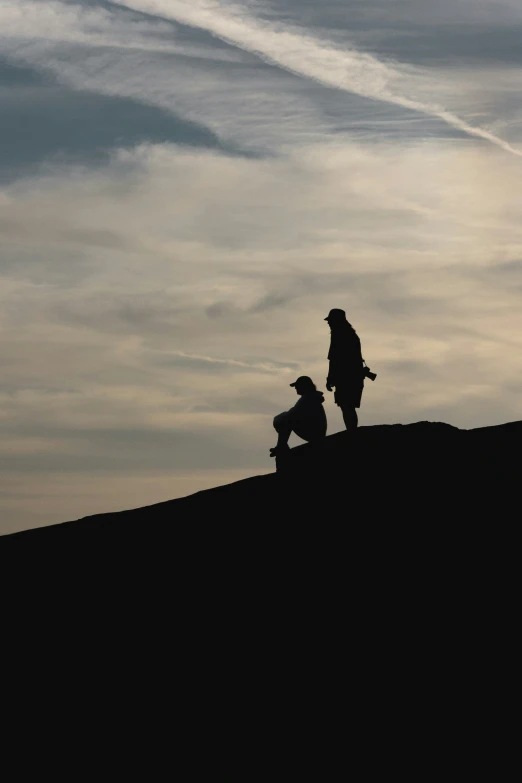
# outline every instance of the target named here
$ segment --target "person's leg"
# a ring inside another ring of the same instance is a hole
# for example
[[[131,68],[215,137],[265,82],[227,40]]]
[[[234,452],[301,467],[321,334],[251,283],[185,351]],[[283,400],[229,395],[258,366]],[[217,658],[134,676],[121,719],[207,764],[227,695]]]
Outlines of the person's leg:
[[[292,431],[291,427],[288,423],[283,415],[279,415],[274,418],[273,425],[278,435],[278,440],[276,446],[270,450],[270,455],[275,456],[277,452],[284,449],[288,449],[288,441]]]
[[[280,425],[277,427],[275,427],[278,434],[277,447],[286,446],[288,443],[289,438],[292,432],[292,428],[287,425]]]
[[[342,409],[343,418],[345,425],[347,431],[353,431],[357,428],[358,424],[358,418],[356,410],[354,407],[347,406],[343,406]]]

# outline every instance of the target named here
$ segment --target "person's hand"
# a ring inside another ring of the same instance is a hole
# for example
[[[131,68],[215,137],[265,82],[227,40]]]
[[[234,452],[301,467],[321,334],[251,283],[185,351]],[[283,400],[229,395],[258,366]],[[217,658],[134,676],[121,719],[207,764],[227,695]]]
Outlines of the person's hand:
[[[326,383],[326,387],[327,391],[331,392],[334,390],[328,381]]]

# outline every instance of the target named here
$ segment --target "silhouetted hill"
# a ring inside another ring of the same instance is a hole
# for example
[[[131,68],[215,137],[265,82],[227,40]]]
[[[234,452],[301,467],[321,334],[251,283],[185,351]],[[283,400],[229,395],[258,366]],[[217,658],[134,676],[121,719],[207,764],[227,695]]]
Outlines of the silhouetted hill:
[[[280,736],[287,738],[288,703],[316,725],[331,713],[329,726],[344,732],[349,720],[366,766],[376,754],[387,766],[399,749],[411,767],[411,747],[423,748],[427,736],[437,743],[415,767],[415,777],[439,750],[439,742],[461,745],[463,717],[484,719],[490,693],[497,692],[516,630],[515,598],[518,551],[519,459],[522,422],[465,431],[443,424],[423,422],[410,425],[363,427],[353,437],[344,432],[328,437],[322,449],[293,448],[287,469],[145,508],[99,516],[2,537],[3,604],[16,619],[4,628],[6,643],[27,655],[26,671],[68,689],[82,711],[90,696],[78,700],[78,685],[99,694],[91,714],[114,717],[154,726],[155,740],[172,733],[171,713],[192,728],[204,719],[214,731],[227,726],[226,712],[232,710],[245,725],[283,721]],[[47,651],[59,671],[53,678],[40,662]],[[501,690],[511,694],[511,683],[502,681]]]
[[[112,546],[128,551],[132,548],[177,551],[181,542],[198,542],[201,547],[226,545],[227,538],[232,535],[234,549],[241,540],[249,547],[262,547],[266,536],[274,534],[277,540],[305,530],[328,531],[334,536],[364,534],[378,526],[397,526],[413,521],[418,527],[475,524],[487,517],[491,521],[518,500],[520,442],[522,438],[522,422],[463,431],[443,423],[421,422],[416,424],[360,427],[355,435],[342,432],[328,437],[320,449],[307,444],[291,449],[287,463],[276,472],[208,490],[186,497],[139,509],[93,516],[71,522],[4,536],[3,545],[73,550],[79,546],[83,552],[92,547],[98,550]]]

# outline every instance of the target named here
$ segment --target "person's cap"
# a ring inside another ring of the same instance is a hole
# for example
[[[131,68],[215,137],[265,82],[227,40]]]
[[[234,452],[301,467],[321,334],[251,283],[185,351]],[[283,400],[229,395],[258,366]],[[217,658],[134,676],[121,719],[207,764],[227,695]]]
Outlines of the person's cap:
[[[344,310],[336,308],[330,310],[328,316],[323,320],[327,321],[341,318],[346,319],[346,314]]]
[[[295,382],[290,384],[291,387],[304,386],[311,386],[315,387],[315,385],[310,377],[306,376],[300,376]]]

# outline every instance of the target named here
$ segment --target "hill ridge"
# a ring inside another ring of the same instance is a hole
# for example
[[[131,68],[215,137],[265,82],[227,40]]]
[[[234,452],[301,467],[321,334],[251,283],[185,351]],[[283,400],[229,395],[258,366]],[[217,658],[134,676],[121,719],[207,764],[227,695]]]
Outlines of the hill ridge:
[[[379,503],[379,495],[384,491],[394,494],[407,479],[418,490],[432,483],[446,483],[443,494],[454,490],[456,501],[469,487],[470,482],[487,479],[497,485],[507,481],[516,465],[513,436],[522,438],[522,420],[465,430],[446,423],[426,420],[408,424],[384,424],[360,427],[355,434],[340,432],[328,436],[320,448],[305,443],[290,449],[286,464],[278,464],[277,472],[247,478],[228,484],[199,491],[191,495],[140,508],[100,514],[7,535],[1,538],[13,541],[65,537],[76,534],[120,528],[127,533],[138,523],[164,525],[179,515],[188,514],[195,518],[224,516],[230,520],[248,516],[252,519],[263,512],[279,515],[285,510],[291,512],[292,506],[300,514],[312,513],[317,504],[339,502],[348,493],[351,505],[359,503],[353,487],[355,481],[370,502]],[[141,532],[146,536],[146,526]]]

